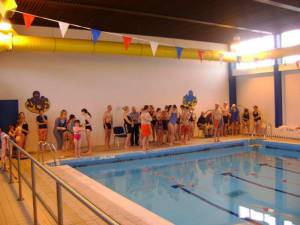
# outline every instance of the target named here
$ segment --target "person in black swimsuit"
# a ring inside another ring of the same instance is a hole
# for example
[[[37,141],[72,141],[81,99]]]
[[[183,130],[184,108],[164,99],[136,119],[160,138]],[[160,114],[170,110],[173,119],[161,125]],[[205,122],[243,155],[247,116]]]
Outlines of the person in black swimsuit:
[[[87,154],[91,154],[92,152],[92,144],[91,135],[92,129],[91,120],[92,116],[91,115],[88,111],[87,109],[83,108],[81,111],[81,112],[84,117],[84,121],[86,122],[84,122],[86,137],[88,148]]]
[[[261,117],[261,113],[259,111],[258,106],[255,105],[253,108],[253,113],[254,129],[255,135],[258,135],[260,133],[261,127],[261,122],[262,118]]]
[[[243,134],[249,134],[250,130],[250,116],[249,109],[247,108],[245,108],[242,116],[242,126]]]

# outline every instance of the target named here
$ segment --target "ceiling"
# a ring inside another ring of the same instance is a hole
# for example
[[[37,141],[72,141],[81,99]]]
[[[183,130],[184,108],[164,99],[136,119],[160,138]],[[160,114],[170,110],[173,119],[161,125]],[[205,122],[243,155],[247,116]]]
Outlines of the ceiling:
[[[194,40],[224,43],[228,43],[232,42],[234,36],[240,36],[242,40],[251,38],[263,35],[258,33],[201,24],[195,21],[202,21],[235,26],[272,32],[276,33],[297,28],[300,28],[300,13],[293,11],[257,2],[253,0],[152,0],[145,1],[136,0],[17,0],[18,10],[24,12],[53,19],[111,32],[137,34]],[[52,26],[57,26],[57,23],[36,18],[33,25]],[[300,0],[277,0],[275,1],[295,6],[300,8]],[[23,20],[20,14],[16,13],[12,19],[12,23],[23,24]]]

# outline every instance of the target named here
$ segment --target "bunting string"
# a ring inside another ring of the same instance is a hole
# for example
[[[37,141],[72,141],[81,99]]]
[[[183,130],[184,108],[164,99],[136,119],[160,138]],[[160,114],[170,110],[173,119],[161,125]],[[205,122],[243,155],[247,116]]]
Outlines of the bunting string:
[[[49,18],[41,16],[35,15],[12,9],[11,12],[22,14],[22,15],[24,19],[24,23],[26,28],[29,29],[34,21],[35,18],[37,18],[57,23],[60,29],[62,37],[64,38],[70,26],[87,30],[91,30],[91,38],[94,44],[96,44],[102,33],[104,33],[122,38],[124,45],[125,50],[128,50],[133,40],[140,41],[145,43],[149,43],[151,51],[152,51],[152,55],[155,56],[159,45],[162,45],[174,47],[176,51],[177,58],[180,59],[184,48],[176,45],[173,45],[169,43],[163,43],[145,39],[138,37],[134,37],[117,33],[104,31],[95,29],[89,27],[83,26],[77,24],[69,23]],[[201,62],[204,58],[205,51],[201,50],[198,51],[202,53],[198,55]]]

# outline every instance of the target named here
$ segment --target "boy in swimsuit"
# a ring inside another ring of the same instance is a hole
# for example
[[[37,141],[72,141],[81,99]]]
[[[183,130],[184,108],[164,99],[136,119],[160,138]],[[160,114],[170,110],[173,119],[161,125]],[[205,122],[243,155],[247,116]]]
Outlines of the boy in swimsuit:
[[[103,119],[103,125],[105,132],[105,147],[108,149],[110,149],[110,142],[112,130],[113,121],[112,110],[112,106],[110,105],[107,106],[107,111],[104,112]]]

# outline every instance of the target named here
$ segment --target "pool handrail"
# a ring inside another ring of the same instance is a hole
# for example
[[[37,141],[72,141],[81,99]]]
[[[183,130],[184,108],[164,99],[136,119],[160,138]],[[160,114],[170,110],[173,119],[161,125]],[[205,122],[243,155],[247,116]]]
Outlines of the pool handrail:
[[[8,147],[10,152],[9,157],[9,165],[10,183],[13,183],[13,177],[12,166],[16,167],[18,174],[17,178],[18,180],[18,192],[19,196],[18,200],[23,201],[22,188],[22,177],[26,184],[26,180],[22,173],[21,168],[21,153],[26,156],[30,160],[31,166],[31,185],[27,185],[31,188],[33,201],[32,200],[33,209],[34,225],[38,225],[37,208],[36,198],[38,198],[47,211],[59,225],[63,225],[63,215],[62,192],[62,187],[69,193],[85,206],[92,212],[107,223],[111,225],[119,225],[120,223],[115,220],[104,212],[75,190],[42,164],[31,156],[31,155],[19,146],[11,139],[7,137],[8,143]],[[55,216],[53,212],[45,203],[41,198],[36,191],[35,170],[35,166],[37,166],[51,178],[55,181],[56,185],[57,205],[57,216]],[[13,145],[17,150],[17,166],[13,165],[12,160],[12,153]]]

